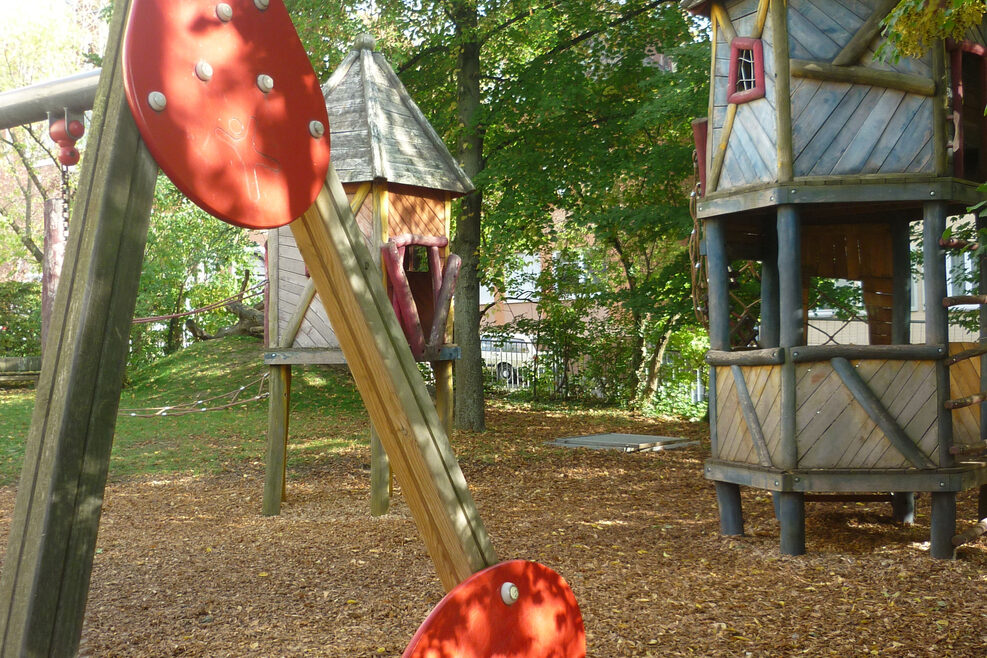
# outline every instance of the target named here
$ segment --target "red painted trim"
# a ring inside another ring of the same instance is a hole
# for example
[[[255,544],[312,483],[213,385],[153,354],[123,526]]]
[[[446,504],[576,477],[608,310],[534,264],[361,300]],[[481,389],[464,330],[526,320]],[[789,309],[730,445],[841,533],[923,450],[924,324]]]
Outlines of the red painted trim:
[[[706,154],[707,142],[708,120],[707,116],[692,121],[692,126],[697,163],[698,174],[700,186],[699,195],[704,197],[706,188]]]
[[[951,39],[946,39],[946,49],[951,52],[958,50],[971,53],[982,57],[987,55],[987,47],[965,40],[958,43]]]
[[[954,177],[963,178],[965,173],[964,158],[963,125],[962,121],[963,97],[962,72],[962,49],[954,47],[950,52],[951,85],[952,99],[952,111],[955,128],[954,143],[956,147],[953,153]],[[959,113],[960,120],[954,120]]]
[[[764,65],[763,58],[763,46],[761,40],[745,37],[736,37],[730,42],[731,52],[728,82],[728,90],[727,103],[740,104],[763,98],[765,94]],[[740,50],[752,50],[754,61],[755,87],[739,92],[735,91],[737,82]]]

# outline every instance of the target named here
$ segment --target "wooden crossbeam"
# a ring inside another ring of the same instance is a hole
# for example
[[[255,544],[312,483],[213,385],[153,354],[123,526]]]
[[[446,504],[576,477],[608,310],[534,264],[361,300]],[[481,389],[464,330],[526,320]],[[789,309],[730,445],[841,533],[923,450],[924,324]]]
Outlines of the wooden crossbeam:
[[[931,97],[935,95],[935,83],[932,79],[922,76],[877,70],[862,66],[836,66],[828,62],[797,59],[790,59],[790,70],[792,77],[808,78],[822,81],[860,84],[897,90]]]
[[[389,457],[391,465],[444,587],[449,590],[477,570],[496,563],[496,556],[438,416],[398,322],[350,208],[332,164],[324,188],[313,207],[290,226],[329,317],[372,422]]]

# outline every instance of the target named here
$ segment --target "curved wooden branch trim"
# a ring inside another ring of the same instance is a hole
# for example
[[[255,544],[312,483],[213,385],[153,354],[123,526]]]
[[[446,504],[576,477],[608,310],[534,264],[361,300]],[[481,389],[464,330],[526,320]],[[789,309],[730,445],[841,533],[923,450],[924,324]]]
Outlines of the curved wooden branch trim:
[[[945,249],[965,250],[974,251],[978,250],[980,247],[980,243],[954,238],[948,239],[939,239],[939,246]]]
[[[919,448],[905,432],[865,381],[860,376],[852,364],[845,358],[837,357],[830,361],[832,367],[858,404],[863,408],[870,418],[882,431],[894,447],[915,467],[927,469],[935,468],[935,464]]]
[[[856,64],[867,51],[871,43],[880,32],[883,19],[888,15],[897,3],[897,0],[881,0],[873,12],[862,25],[833,60],[832,64],[836,66],[843,66]]]
[[[876,70],[861,66],[836,66],[826,62],[796,59],[790,59],[790,71],[792,76],[831,82],[844,82],[854,84],[862,84],[902,91],[931,97],[935,95],[935,84],[933,80],[921,76]]]

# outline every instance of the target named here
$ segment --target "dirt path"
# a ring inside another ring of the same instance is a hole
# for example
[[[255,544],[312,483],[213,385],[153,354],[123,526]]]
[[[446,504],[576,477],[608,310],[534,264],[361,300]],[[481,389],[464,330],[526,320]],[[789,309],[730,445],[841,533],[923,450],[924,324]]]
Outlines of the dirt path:
[[[769,497],[745,490],[748,536],[731,539],[719,537],[713,489],[701,476],[702,448],[647,454],[551,450],[541,445],[545,438],[609,430],[672,435],[701,432],[704,428],[598,416],[573,420],[558,414],[492,411],[487,435],[456,437],[465,473],[500,557],[536,559],[563,573],[575,590],[584,614],[591,656],[780,656],[795,655],[984,656],[987,639],[985,584],[987,580],[987,541],[962,548],[957,562],[937,562],[927,558],[928,497],[919,498],[917,526],[904,527],[891,524],[889,505],[808,505],[808,556],[781,558]],[[283,515],[268,519],[259,514],[263,472],[258,462],[219,476],[121,482],[108,486],[83,641],[83,656],[397,656],[442,593],[401,496],[385,518],[368,515],[366,454],[354,451],[292,478]],[[961,496],[959,518],[972,521],[976,502],[969,492]],[[13,502],[12,489],[0,490],[4,534]]]

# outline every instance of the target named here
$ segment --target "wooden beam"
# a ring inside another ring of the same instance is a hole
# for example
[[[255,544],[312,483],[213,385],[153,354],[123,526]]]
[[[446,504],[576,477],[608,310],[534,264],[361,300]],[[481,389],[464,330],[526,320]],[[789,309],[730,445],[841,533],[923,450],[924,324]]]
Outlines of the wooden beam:
[[[297,306],[289,321],[283,336],[280,336],[276,344],[282,348],[290,348],[294,342],[316,293],[314,282],[309,277],[302,292]],[[371,190],[371,183],[364,183],[357,190],[354,197],[350,203],[352,213],[357,214]],[[379,268],[379,258],[376,262]]]
[[[24,459],[0,583],[0,656],[73,656],[78,650],[115,424],[158,166],[143,145],[124,97],[121,62],[121,42],[129,1],[116,2],[78,190],[74,201],[72,227],[52,317]]]
[[[723,128],[721,130],[720,139],[716,147],[716,152],[712,161],[708,183],[708,193],[715,191],[718,185],[718,180],[721,174],[724,162],[726,152],[736,114],[737,108],[736,104],[731,103],[727,105],[726,115]]]
[[[731,368],[740,405],[759,463],[765,467],[772,467],[770,455],[765,440],[762,427],[745,381],[742,368],[734,364]]]
[[[371,424],[369,441],[371,454],[370,463],[370,501],[371,515],[380,516],[388,513],[392,491],[392,478],[388,455],[374,426]],[[387,273],[382,261],[381,247],[389,238],[389,197],[386,181],[373,181],[372,186],[372,242],[377,248],[371,253],[371,257],[381,272],[381,281],[386,291],[387,285]]]
[[[472,573],[496,562],[496,556],[417,367],[346,200],[335,169],[331,165],[325,187],[313,207],[290,225],[326,310],[373,423],[376,428],[443,586],[449,590]]]
[[[878,0],[871,14],[858,29],[848,42],[834,58],[832,64],[836,66],[843,66],[856,64],[868,50],[871,43],[878,35],[882,28],[882,22],[896,5],[899,0]]]
[[[789,36],[787,26],[787,3],[783,0],[770,0],[769,14],[772,26],[773,52],[775,71],[775,98],[780,99],[791,99],[791,76],[789,66]],[[776,102],[777,168],[778,181],[784,183],[793,180],[793,156],[791,106],[791,102]]]
[[[935,465],[905,432],[883,404],[857,372],[853,365],[846,359],[838,357],[830,361],[832,367],[858,404],[863,408],[870,418],[881,430],[895,448],[916,468],[934,469]]]
[[[822,61],[790,59],[791,76],[830,82],[841,82],[893,89],[930,97],[936,94],[936,86],[933,80],[922,76],[879,70],[861,66],[838,66]]]
[[[768,14],[770,4],[770,0],[760,0],[757,11],[755,25],[755,26],[750,38],[759,39],[761,38]]]
[[[727,44],[737,37],[737,33],[729,17],[722,4],[717,3],[713,3],[710,9],[712,17],[716,20],[717,24],[722,32]]]

